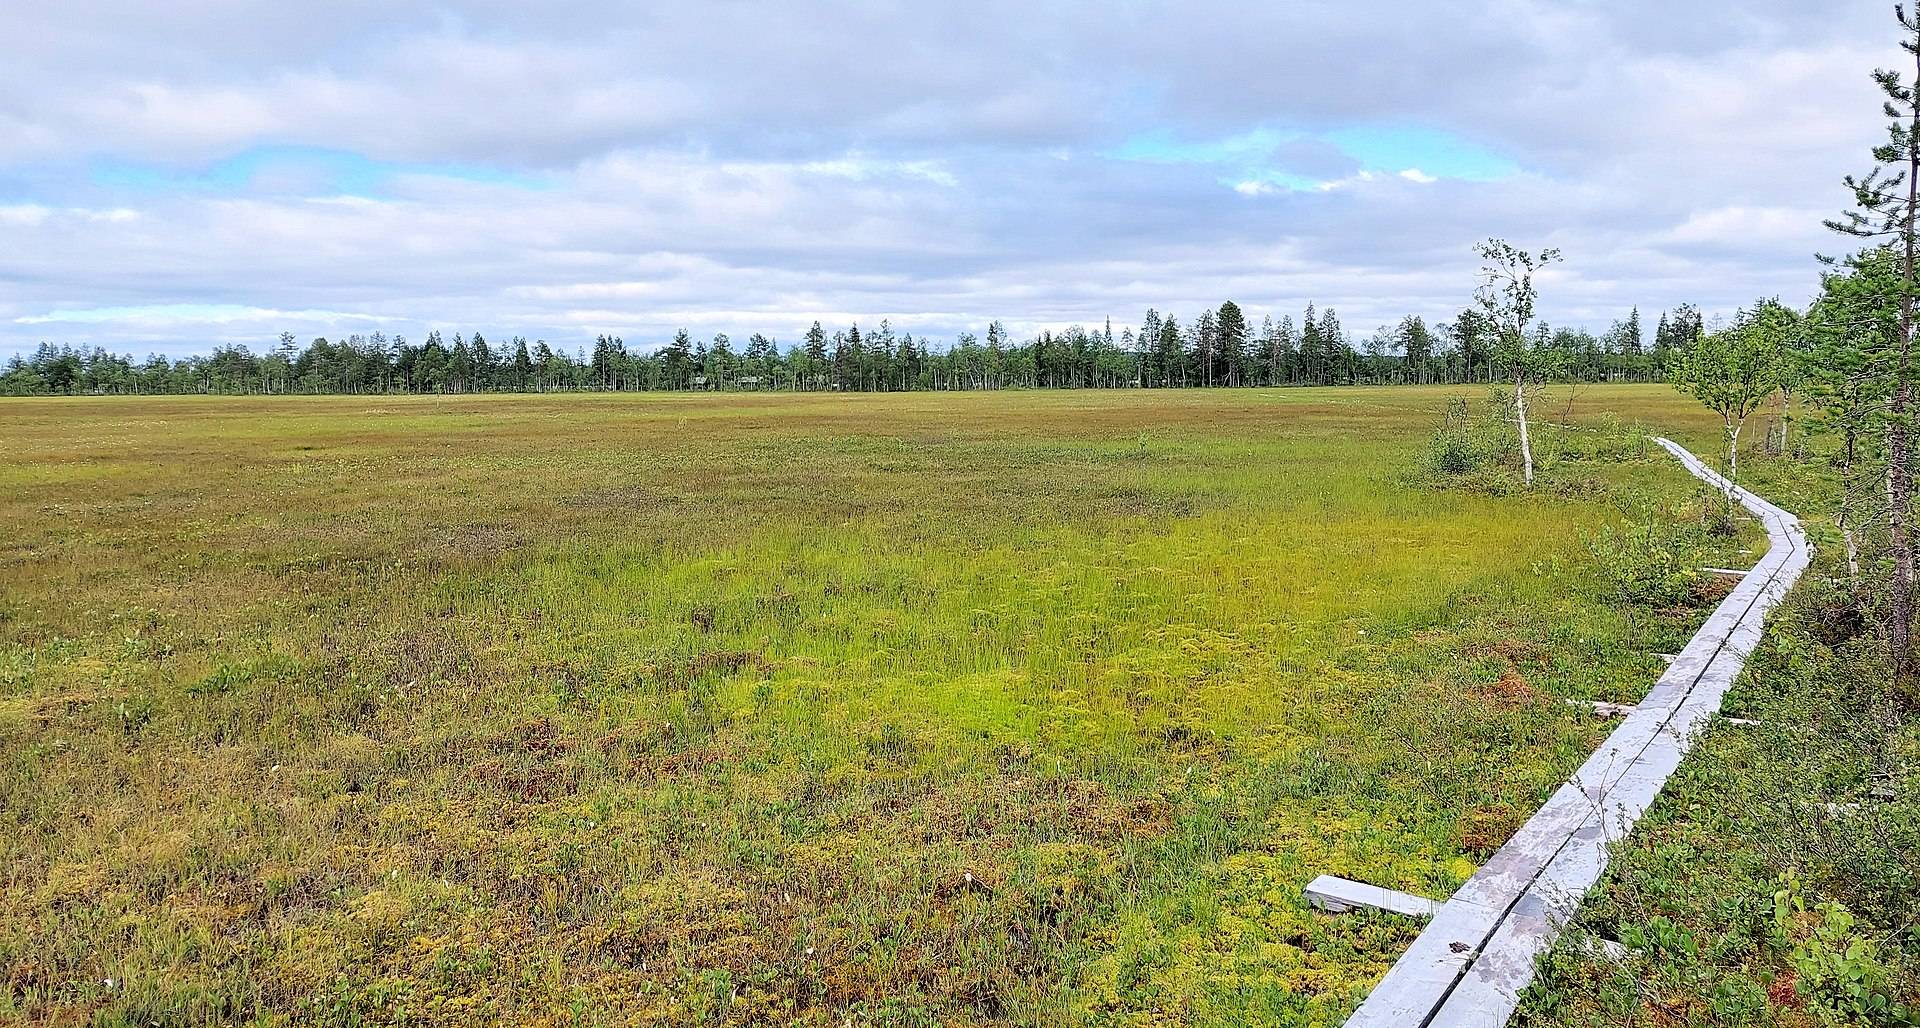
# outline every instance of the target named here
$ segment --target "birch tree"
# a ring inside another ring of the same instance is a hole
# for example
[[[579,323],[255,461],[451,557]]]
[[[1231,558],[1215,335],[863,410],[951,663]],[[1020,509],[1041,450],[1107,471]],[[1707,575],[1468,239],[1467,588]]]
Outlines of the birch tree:
[[[1779,391],[1788,341],[1797,323],[1796,315],[1775,300],[1767,300],[1741,315],[1732,327],[1705,334],[1689,348],[1680,352],[1669,373],[1677,389],[1695,397],[1721,417],[1727,446],[1728,487],[1725,491],[1728,515],[1732,513],[1738,474],[1739,438],[1748,418],[1759,410]]]
[[[1550,248],[1533,254],[1496,237],[1476,246],[1476,251],[1483,261],[1480,286],[1475,296],[1493,330],[1496,356],[1507,364],[1511,372],[1516,425],[1519,437],[1525,486],[1531,488],[1536,474],[1527,404],[1528,392],[1550,377],[1555,355],[1528,332],[1536,312],[1537,292],[1533,282],[1534,275],[1562,258],[1558,250]]]

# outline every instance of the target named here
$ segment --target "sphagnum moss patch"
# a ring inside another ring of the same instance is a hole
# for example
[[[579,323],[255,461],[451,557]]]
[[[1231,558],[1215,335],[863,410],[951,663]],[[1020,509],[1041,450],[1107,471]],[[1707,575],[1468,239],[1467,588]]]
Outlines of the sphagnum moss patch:
[[[1693,488],[1665,462],[1586,452],[1580,436],[1606,412],[1704,440],[1713,426],[1664,389],[1585,388],[1572,409],[1558,488],[1505,497],[1421,482],[1421,453],[1454,389],[840,396],[73,399],[0,405],[0,853],[7,870],[0,906],[1,1014],[26,1023],[1326,1024],[1336,1022],[1411,938],[1413,925],[1309,912],[1299,889],[1323,871],[1443,896],[1589,752],[1606,727],[1560,698],[1634,699],[1697,612],[1623,603],[1581,539],[1622,518],[1621,496],[1681,507]]]

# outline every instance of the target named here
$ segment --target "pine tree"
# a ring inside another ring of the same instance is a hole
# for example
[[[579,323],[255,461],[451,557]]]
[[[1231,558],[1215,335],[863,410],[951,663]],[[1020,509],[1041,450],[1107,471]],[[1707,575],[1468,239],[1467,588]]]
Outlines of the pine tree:
[[[1885,372],[1891,378],[1885,423],[1887,523],[1892,566],[1888,634],[1897,679],[1910,684],[1916,672],[1913,635],[1915,562],[1911,513],[1913,489],[1910,423],[1913,405],[1916,251],[1920,249],[1920,19],[1898,4],[1894,10],[1902,35],[1901,46],[1912,61],[1913,79],[1908,81],[1899,70],[1876,70],[1872,76],[1886,98],[1881,109],[1888,120],[1888,140],[1872,151],[1874,167],[1866,176],[1845,178],[1856,208],[1827,223],[1829,228],[1854,237],[1882,240],[1894,256],[1900,274],[1891,299],[1898,312],[1897,333]]]

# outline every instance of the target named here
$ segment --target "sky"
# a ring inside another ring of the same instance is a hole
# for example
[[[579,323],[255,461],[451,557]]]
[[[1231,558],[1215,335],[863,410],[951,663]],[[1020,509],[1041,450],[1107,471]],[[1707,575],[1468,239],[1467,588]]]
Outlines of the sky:
[[[0,358],[48,342],[175,356],[236,342],[264,351],[280,336],[466,331],[578,347],[607,332],[649,348],[681,329],[796,340],[811,321],[892,325],[942,341],[998,318],[1020,335],[1075,323],[1137,325],[1149,305],[1184,319],[1230,298],[1258,317],[1332,305],[1357,336],[1411,313],[1444,319],[1472,300],[1476,241],[1495,235],[1567,258],[1540,282],[1545,319],[1600,330],[1638,305],[1647,323],[1683,301],[1725,314],[1766,295],[1803,302],[1818,279],[1814,255],[1849,248],[1820,225],[1844,206],[1843,174],[1864,172],[1884,131],[1869,71],[1900,59],[1890,4],[1857,0],[1483,0],[1479,2],[1042,2],[594,3],[195,0],[0,4],[0,249]]]

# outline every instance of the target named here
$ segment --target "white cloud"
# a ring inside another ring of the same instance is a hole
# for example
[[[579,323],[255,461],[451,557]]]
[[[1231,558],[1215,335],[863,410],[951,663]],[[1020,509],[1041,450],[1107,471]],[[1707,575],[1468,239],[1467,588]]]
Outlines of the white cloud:
[[[1683,222],[1664,233],[1661,238],[1671,243],[1742,247],[1772,247],[1806,240],[1809,225],[1817,225],[1823,217],[1831,216],[1832,211],[1802,207],[1732,205],[1701,210],[1690,213]]]
[[[1571,262],[1542,302],[1550,320],[1605,322],[1636,303],[1647,311],[1685,301],[1728,311],[1760,295],[1803,296],[1815,282],[1810,253],[1843,248],[1817,224],[1844,201],[1838,176],[1861,169],[1880,132],[1868,69],[1899,56],[1878,5],[1700,4],[1677,20],[1669,3],[1402,3],[1387,15],[1328,4],[965,5],[883,4],[578,5],[548,10],[456,0],[340,0],[323,20],[291,4],[82,2],[0,5],[0,36],[30,41],[0,67],[1,354],[48,339],[178,351],[234,340],[264,346],[278,330],[348,332],[371,310],[413,333],[432,323],[575,341],[590,328],[661,338],[679,324],[790,335],[810,321],[882,317],[943,333],[998,317],[1021,326],[1136,319],[1148,304],[1182,315],[1230,297],[1259,312],[1334,305],[1355,332],[1410,312],[1444,317],[1471,296],[1474,241],[1492,234],[1565,249]],[[1271,130],[1395,129],[1401,125],[1470,140],[1526,170],[1494,182],[1464,181],[1422,153],[1357,166],[1337,153],[1277,149],[1275,173],[1101,158],[1140,133],[1218,141]],[[220,176],[221,161],[259,147],[357,154],[387,171],[258,180]]]
[[[30,203],[26,204],[0,205],[0,226],[38,227],[54,220],[65,219],[88,222],[127,222],[139,219],[139,211],[122,207],[103,209],[92,209],[79,207],[55,208]]]
[[[0,226],[36,226],[45,222],[54,212],[46,206],[35,204],[13,204],[0,207]]]

